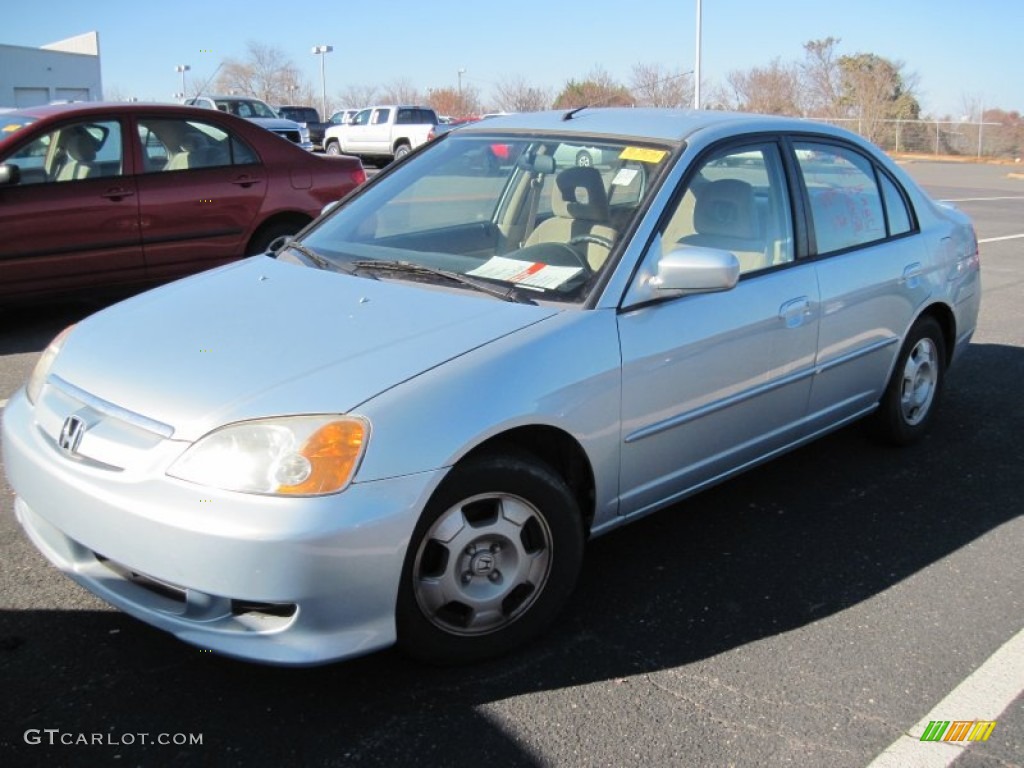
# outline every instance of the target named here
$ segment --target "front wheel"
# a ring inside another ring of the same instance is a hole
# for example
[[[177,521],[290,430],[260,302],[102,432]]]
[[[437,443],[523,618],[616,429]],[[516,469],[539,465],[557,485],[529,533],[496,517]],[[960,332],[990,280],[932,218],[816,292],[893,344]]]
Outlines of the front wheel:
[[[901,445],[912,443],[924,435],[931,426],[944,382],[946,353],[944,336],[938,323],[933,317],[927,316],[920,319],[912,328],[900,352],[894,371],[875,415],[874,423],[876,435],[888,442]]]
[[[576,499],[562,478],[544,463],[528,454],[514,452],[473,458],[453,468],[432,498],[414,532],[405,561],[398,598],[396,618],[399,644],[409,654],[434,663],[470,662],[502,654],[538,635],[555,617],[573,589],[581,567],[584,540],[582,519]]]

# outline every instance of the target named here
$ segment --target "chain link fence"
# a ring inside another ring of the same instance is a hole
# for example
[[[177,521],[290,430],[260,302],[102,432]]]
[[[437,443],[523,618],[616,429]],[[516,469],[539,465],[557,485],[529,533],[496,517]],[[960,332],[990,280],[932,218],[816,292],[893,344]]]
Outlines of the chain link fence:
[[[984,159],[997,159],[1015,161],[1024,156],[1024,128],[993,122],[906,120],[863,120],[855,118],[833,119],[811,119],[836,125],[860,134],[890,153],[914,153]]]

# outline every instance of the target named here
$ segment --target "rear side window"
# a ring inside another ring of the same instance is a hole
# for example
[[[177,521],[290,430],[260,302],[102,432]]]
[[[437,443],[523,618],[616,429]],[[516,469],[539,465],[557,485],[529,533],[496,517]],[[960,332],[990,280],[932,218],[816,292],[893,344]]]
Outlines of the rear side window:
[[[913,230],[913,219],[903,196],[893,181],[864,156],[851,149],[831,144],[795,141],[796,157],[809,197],[811,219],[815,237],[817,254],[826,254],[870,244]]]

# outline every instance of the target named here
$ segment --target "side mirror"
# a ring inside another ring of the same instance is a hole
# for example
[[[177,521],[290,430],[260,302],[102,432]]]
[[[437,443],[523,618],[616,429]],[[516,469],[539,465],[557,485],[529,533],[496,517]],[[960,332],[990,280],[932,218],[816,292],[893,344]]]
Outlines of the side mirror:
[[[703,247],[683,245],[673,250],[658,259],[656,274],[650,279],[649,284],[654,290],[655,296],[663,296],[667,294],[682,294],[715,292],[729,290],[735,286],[739,278],[740,266],[737,258],[733,253],[723,250]]]
[[[9,163],[0,164],[0,185],[15,185],[20,183],[21,179],[21,173],[18,165]]]

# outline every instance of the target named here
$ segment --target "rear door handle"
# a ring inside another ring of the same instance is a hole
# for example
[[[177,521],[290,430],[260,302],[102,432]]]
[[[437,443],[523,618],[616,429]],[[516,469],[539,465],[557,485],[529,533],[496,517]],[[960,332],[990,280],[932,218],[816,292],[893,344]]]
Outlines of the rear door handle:
[[[126,188],[115,187],[100,194],[103,197],[114,201],[118,201],[126,197],[134,195],[134,191],[130,189]]]
[[[783,321],[787,328],[795,328],[800,326],[804,323],[805,319],[810,317],[811,311],[810,299],[806,296],[802,296],[788,301],[782,304],[779,310],[779,316]]]
[[[257,178],[248,176],[243,176],[238,178],[231,181],[231,183],[242,187],[249,187],[260,182],[261,180]]]

